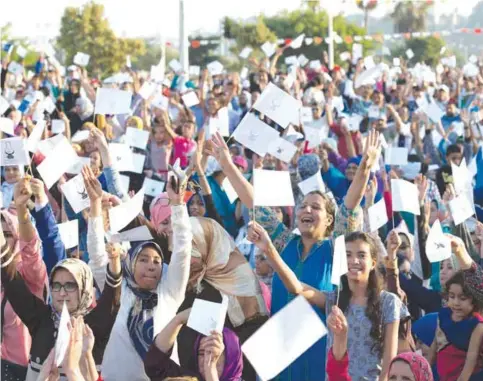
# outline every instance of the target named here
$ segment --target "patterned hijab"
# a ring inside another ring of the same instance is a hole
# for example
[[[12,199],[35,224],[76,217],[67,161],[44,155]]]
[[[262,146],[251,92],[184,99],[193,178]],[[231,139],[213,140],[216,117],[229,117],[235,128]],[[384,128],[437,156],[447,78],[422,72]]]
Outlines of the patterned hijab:
[[[72,312],[70,315],[74,317],[85,316],[89,311],[94,299],[94,285],[92,272],[88,265],[84,261],[73,258],[69,258],[61,261],[52,269],[50,276],[50,284],[52,284],[55,273],[58,269],[63,269],[69,272],[73,277],[78,286],[79,298],[79,305],[76,311]],[[55,312],[60,313],[60,310]]]
[[[391,363],[391,368],[395,361],[403,361],[409,365],[414,376],[416,381],[433,381],[433,375],[431,367],[426,359],[422,356],[417,353],[413,352],[406,352],[400,354],[393,359]]]
[[[143,360],[153,340],[153,311],[158,303],[158,297],[157,290],[148,290],[142,289],[135,283],[134,275],[137,257],[147,246],[157,251],[163,260],[163,254],[161,248],[154,242],[150,241],[146,241],[131,249],[126,257],[123,267],[123,274],[128,288],[132,291],[136,298],[133,306],[129,312],[127,323],[127,328],[134,347]]]
[[[307,154],[301,156],[298,160],[297,165],[298,171],[302,181],[307,179],[315,174],[319,171],[321,166],[320,159],[316,154]]]
[[[241,380],[243,368],[243,358],[240,344],[238,336],[231,330],[225,327],[222,332],[223,336],[223,341],[225,348],[224,352],[225,354],[225,362],[223,371],[220,377],[220,381],[237,381]],[[195,344],[195,358],[198,359],[198,352],[202,337],[201,335],[198,335]]]
[[[167,218],[171,215],[171,207],[169,204],[169,198],[167,193],[162,193],[152,200],[150,207],[150,219],[154,225],[157,230],[160,224]]]
[[[190,271],[189,286],[194,287],[196,291],[201,291],[201,280],[205,281],[221,292],[227,295],[229,299],[228,308],[228,315],[234,327],[242,325],[246,320],[259,315],[268,315],[258,279],[247,261],[237,248],[233,239],[225,229],[214,220],[202,217],[190,217],[193,236],[192,256],[201,259],[201,265],[191,265]]]

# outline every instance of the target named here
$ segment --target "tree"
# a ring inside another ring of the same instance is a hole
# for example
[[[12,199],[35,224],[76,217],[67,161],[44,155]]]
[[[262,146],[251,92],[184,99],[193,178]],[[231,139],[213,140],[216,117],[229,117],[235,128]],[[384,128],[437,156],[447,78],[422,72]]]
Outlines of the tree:
[[[146,49],[146,53],[138,57],[137,62],[133,63],[133,67],[137,70],[143,70],[150,71],[151,67],[159,64],[161,57],[161,47],[160,43],[158,39],[145,39],[144,42]],[[166,48],[166,66],[172,59],[180,57],[178,50],[168,45]]]
[[[224,21],[225,31],[225,37],[236,40],[237,45],[242,49],[246,46],[258,47],[267,41],[276,41],[276,36],[266,25],[262,16],[258,16],[255,22],[239,22],[226,16]]]
[[[66,63],[70,63],[77,52],[83,52],[91,56],[88,68],[97,75],[104,74],[110,74],[120,70],[126,62],[126,56],[130,55],[133,63],[135,63],[140,55],[145,54],[145,45],[143,40],[135,39],[120,38],[116,37],[107,20],[104,16],[104,6],[93,2],[85,4],[82,8],[69,7],[65,9],[61,21],[60,35],[57,41],[57,46],[65,51],[66,55]]]
[[[378,3],[378,0],[356,0],[356,4],[364,13],[364,29],[367,30],[368,28],[368,24],[369,12],[373,10],[377,7]]]
[[[396,33],[404,33],[421,32],[427,30],[427,13],[429,8],[432,4],[432,1],[418,2],[405,2],[401,1],[396,6],[391,16],[394,21],[394,29]]]
[[[28,68],[34,66],[39,57],[39,53],[31,50],[29,45],[26,39],[20,38],[14,38],[11,34],[11,24],[7,23],[6,25],[0,27],[0,41],[3,48],[4,43],[13,43],[15,46],[11,55],[9,59],[19,62],[23,62],[24,66]],[[16,52],[17,48],[20,45],[27,49],[27,54],[24,59],[18,56]],[[2,54],[3,57],[3,51]]]
[[[440,52],[442,47],[445,46],[444,40],[440,38],[431,36],[427,38],[412,38],[406,41],[405,45],[397,49],[393,52],[393,56],[405,56],[405,50],[410,49],[414,52],[414,56],[411,60],[412,63],[419,62],[423,62],[430,66],[436,66],[439,62],[441,56]]]

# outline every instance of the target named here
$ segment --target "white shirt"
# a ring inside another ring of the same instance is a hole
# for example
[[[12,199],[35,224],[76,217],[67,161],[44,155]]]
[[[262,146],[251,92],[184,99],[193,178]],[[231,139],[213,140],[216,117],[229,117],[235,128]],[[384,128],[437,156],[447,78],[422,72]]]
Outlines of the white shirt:
[[[189,275],[192,241],[191,227],[186,205],[172,206],[171,220],[173,232],[173,250],[168,272],[163,270],[162,278],[157,287],[158,303],[154,310],[153,339],[173,318],[184,299]],[[149,379],[144,371],[144,363],[132,343],[127,327],[128,315],[135,301],[135,296],[124,281],[122,288],[120,309],[117,316],[104,354],[103,363],[101,368],[102,376],[105,381],[148,381]]]

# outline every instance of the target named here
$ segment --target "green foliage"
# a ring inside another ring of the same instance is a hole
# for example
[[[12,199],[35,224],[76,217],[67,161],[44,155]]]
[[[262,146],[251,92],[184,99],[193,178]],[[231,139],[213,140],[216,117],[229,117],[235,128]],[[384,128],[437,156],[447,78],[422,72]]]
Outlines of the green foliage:
[[[152,39],[145,39],[144,43],[146,47],[146,53],[132,60],[133,68],[137,70],[143,70],[150,71],[151,67],[157,65],[161,58],[161,47],[159,41]],[[179,58],[179,51],[169,46],[166,46],[166,64],[168,64],[172,58]]]
[[[88,69],[97,75],[113,73],[121,69],[125,63],[126,55],[130,55],[133,62],[136,62],[137,58],[145,53],[145,45],[143,40],[135,39],[125,39],[116,37],[104,15],[104,6],[93,2],[85,4],[82,8],[68,7],[66,8],[62,17],[61,22],[60,36],[57,40],[57,46],[65,51],[66,55],[66,64],[71,63],[75,54],[80,51],[88,54],[91,56]]]
[[[421,3],[411,2],[399,2],[396,6],[391,16],[394,21],[394,29],[396,33],[421,32],[427,30],[427,13],[429,8],[432,4],[428,2]]]
[[[393,56],[401,56],[406,57],[405,52],[407,49],[411,49],[415,56],[411,59],[411,63],[423,62],[430,66],[434,66],[437,65],[441,57],[440,53],[441,49],[445,44],[441,38],[433,37],[432,36],[427,38],[413,38],[406,41],[405,45],[400,47],[393,51]]]
[[[11,60],[19,62],[22,62],[22,58],[17,55],[16,51],[18,45],[20,45],[27,49],[27,55],[23,60],[23,64],[26,68],[30,68],[34,66],[39,57],[39,53],[29,49],[29,45],[26,39],[20,38],[15,38],[11,36],[11,24],[7,23],[6,25],[0,27],[0,31],[1,43],[14,43],[15,47],[10,57]]]

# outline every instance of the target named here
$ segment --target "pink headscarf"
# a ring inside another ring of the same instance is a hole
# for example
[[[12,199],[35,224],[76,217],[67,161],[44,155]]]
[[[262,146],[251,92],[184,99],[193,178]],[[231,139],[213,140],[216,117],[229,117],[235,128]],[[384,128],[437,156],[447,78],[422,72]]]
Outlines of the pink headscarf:
[[[416,381],[433,381],[433,375],[431,367],[426,359],[422,356],[417,353],[413,352],[406,352],[400,354],[394,358],[391,362],[391,366],[396,361],[404,361],[409,365],[414,376]]]
[[[152,200],[150,207],[151,221],[157,229],[161,223],[171,215],[171,208],[169,204],[169,198],[167,193],[162,193]]]
[[[17,216],[8,210],[3,208],[0,212],[0,213],[3,218],[8,226],[15,241],[14,247],[12,248],[14,252],[14,254],[16,254],[20,251],[19,232],[19,227],[18,220]]]

